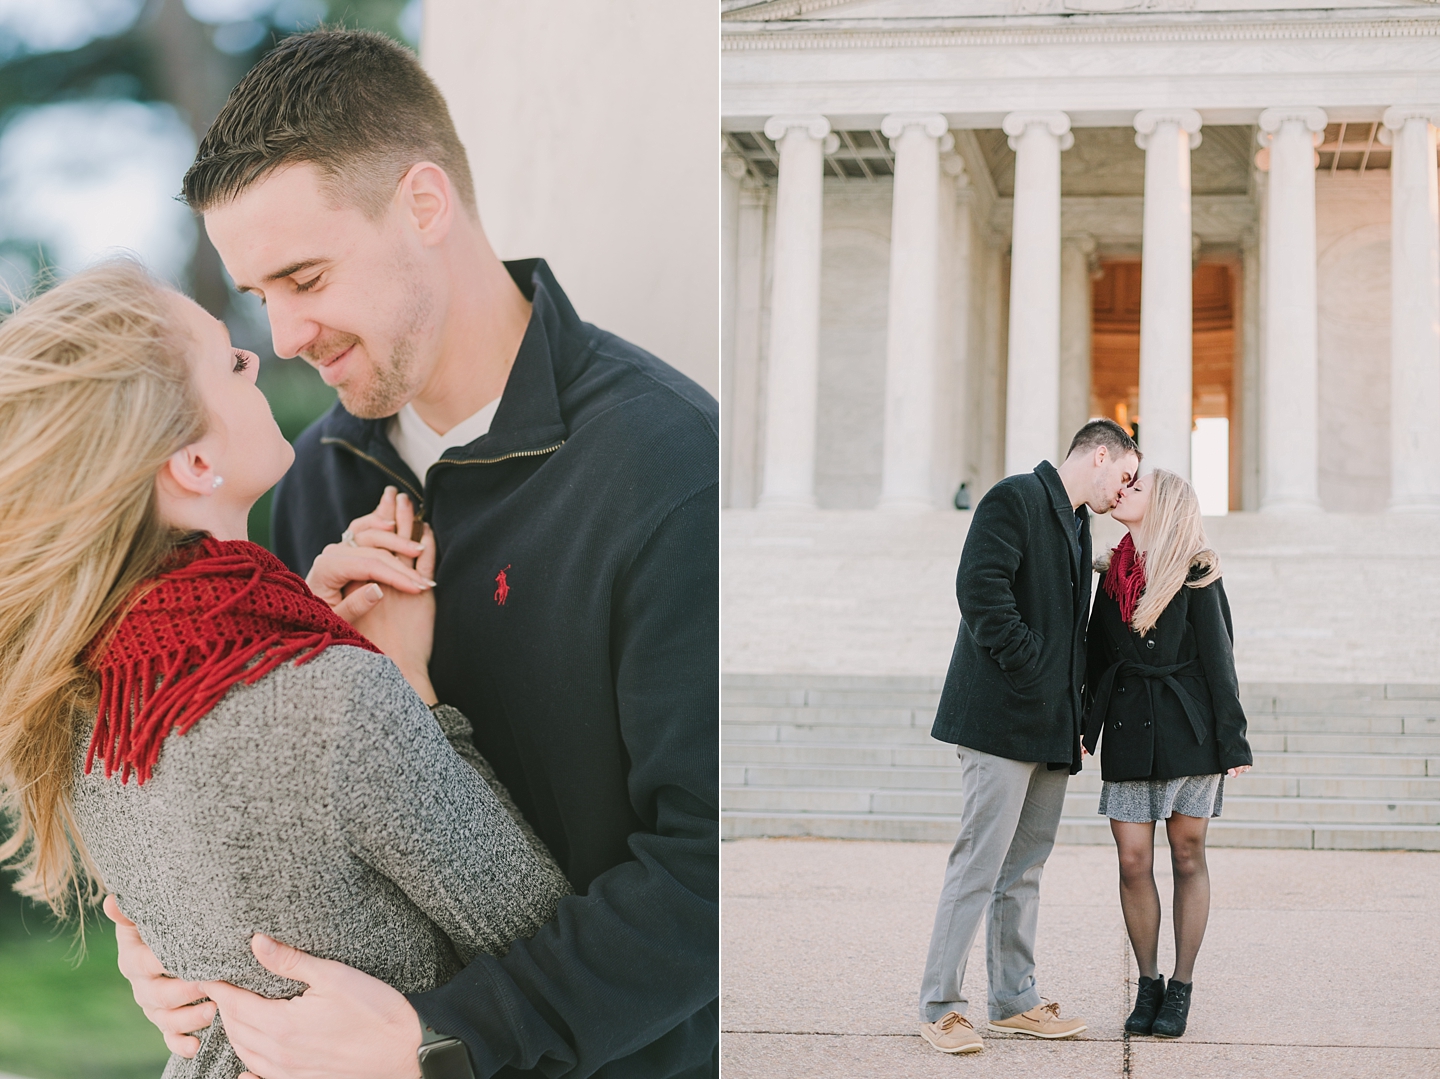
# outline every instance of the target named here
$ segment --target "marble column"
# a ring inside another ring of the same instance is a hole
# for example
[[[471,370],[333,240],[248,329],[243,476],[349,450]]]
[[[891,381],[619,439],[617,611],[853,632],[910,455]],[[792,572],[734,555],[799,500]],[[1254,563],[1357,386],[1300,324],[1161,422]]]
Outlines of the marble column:
[[[1440,192],[1437,188],[1436,152],[1440,105],[1391,107],[1384,114],[1385,134],[1392,146],[1391,267],[1391,510],[1398,512],[1440,512]]]
[[[1004,472],[1008,475],[1030,472],[1043,459],[1058,464],[1059,387],[1060,383],[1060,153],[1074,144],[1068,115],[1059,111],[1021,111],[1008,114],[1001,124],[1016,155],[1013,212]]]
[[[1267,306],[1264,343],[1261,511],[1266,512],[1315,512],[1321,509],[1318,485],[1318,336],[1315,196],[1316,150],[1328,118],[1321,108],[1290,107],[1266,109],[1259,117],[1262,144],[1268,147],[1265,292]]]
[[[731,440],[727,486],[730,507],[752,508],[757,500],[761,405],[760,384],[762,345],[762,310],[766,297],[766,253],[767,219],[771,215],[773,188],[749,177],[741,184],[738,213],[737,263],[736,267],[733,370],[731,390],[732,408],[729,425]]]
[[[739,155],[727,152],[722,146],[721,261],[721,456],[723,475],[723,506],[735,505],[731,496],[734,438],[732,418],[735,412],[735,348],[737,309],[737,290],[740,188],[747,171],[746,162]]]
[[[949,426],[949,468],[939,488],[952,501],[960,483],[966,481],[972,496],[978,474],[972,446],[976,426],[973,414],[977,396],[973,385],[982,350],[977,343],[975,244],[975,190],[961,156],[953,151],[941,157],[941,171],[950,177],[952,202],[952,236],[947,275],[942,269],[942,291],[948,298],[948,317],[941,337],[949,340],[948,358],[941,363],[949,365],[950,377],[940,394],[948,403],[942,418],[941,434]],[[942,507],[954,504],[944,500]]]
[[[1239,396],[1241,423],[1240,445],[1241,491],[1240,509],[1249,512],[1258,511],[1260,496],[1261,395],[1260,374],[1263,368],[1262,344],[1263,338],[1262,258],[1261,253],[1262,220],[1259,228],[1246,228],[1241,235],[1242,289],[1242,349],[1237,351],[1237,359],[1240,363],[1242,384]],[[1265,173],[1257,175],[1257,191],[1263,211]]]
[[[1143,109],[1134,119],[1137,145],[1146,151],[1143,212],[1140,353],[1140,392],[1139,415],[1141,446],[1147,466],[1167,469],[1189,480],[1191,436],[1193,424],[1192,375],[1192,243],[1190,151],[1200,143],[1201,116],[1193,109]]]
[[[979,465],[979,482],[976,493],[982,493],[1005,475],[1005,432],[1006,336],[1008,329],[1006,318],[1008,282],[1005,259],[1008,237],[987,227],[979,235],[980,308],[983,337],[981,357],[977,372],[975,458]],[[977,502],[976,495],[972,493],[972,506]]]
[[[894,114],[884,117],[881,128],[895,154],[889,280],[882,485],[878,508],[912,511],[934,507],[933,473],[937,375],[939,220],[939,156],[953,144],[945,118],[939,114]]]
[[[761,508],[808,508],[816,506],[814,490],[818,385],[818,355],[824,153],[831,135],[829,121],[822,116],[776,116],[767,121],[764,134],[778,145],[780,157],[776,201],[775,233],[762,492],[758,504]]]
[[[1061,333],[1057,452],[1064,455],[1075,433],[1090,418],[1092,374],[1091,357],[1092,333],[1092,268],[1097,242],[1088,234],[1064,236],[1061,251]]]

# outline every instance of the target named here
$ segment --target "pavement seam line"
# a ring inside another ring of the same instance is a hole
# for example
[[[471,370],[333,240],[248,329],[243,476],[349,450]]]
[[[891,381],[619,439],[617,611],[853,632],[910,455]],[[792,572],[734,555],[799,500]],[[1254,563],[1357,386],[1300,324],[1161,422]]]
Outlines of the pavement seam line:
[[[1124,967],[1124,978],[1125,1006],[1130,1007],[1130,966],[1131,948],[1128,933],[1122,933],[1122,960]],[[1132,1057],[1130,1032],[1122,1026],[1122,1079],[1129,1079],[1132,1075]]]
[[[1366,1051],[1393,1050],[1435,1052],[1440,1050],[1440,1046],[1361,1043],[1323,1043],[1264,1041],[1259,1042],[1192,1039],[1187,1037],[1183,1041],[1156,1039],[1141,1044],[1168,1044],[1201,1045],[1249,1048],[1323,1049],[1362,1050]],[[721,1035],[736,1035],[778,1037],[874,1038],[912,1039],[917,1035],[906,1032],[871,1033],[838,1031],[726,1030],[721,1031]],[[1032,1045],[1037,1044],[1037,1039],[1021,1034],[988,1034],[986,1039]],[[1124,1044],[1121,1038],[1096,1038],[1071,1038],[1072,1044]]]

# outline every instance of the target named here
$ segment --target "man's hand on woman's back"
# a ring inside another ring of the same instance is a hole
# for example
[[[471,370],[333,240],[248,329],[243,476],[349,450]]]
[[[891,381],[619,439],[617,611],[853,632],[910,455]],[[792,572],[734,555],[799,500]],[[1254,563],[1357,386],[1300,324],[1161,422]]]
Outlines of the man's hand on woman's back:
[[[124,915],[115,896],[110,894],[104,901],[103,912],[115,923],[118,948],[118,967],[131,985],[134,998],[148,1020],[160,1030],[169,1051],[184,1058],[193,1058],[199,1050],[199,1041],[193,1034],[211,1026],[217,1006],[207,998],[204,989],[197,983],[180,980],[169,975],[141,937],[134,922]]]

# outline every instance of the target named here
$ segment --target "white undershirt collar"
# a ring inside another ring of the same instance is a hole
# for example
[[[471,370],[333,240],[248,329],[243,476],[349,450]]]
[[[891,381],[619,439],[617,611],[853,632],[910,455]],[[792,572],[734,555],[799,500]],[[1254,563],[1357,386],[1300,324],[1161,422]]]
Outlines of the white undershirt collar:
[[[428,469],[450,448],[465,446],[488,433],[501,399],[497,397],[471,416],[457,424],[443,435],[436,432],[418,414],[409,402],[387,422],[386,435],[400,456],[423,484]]]

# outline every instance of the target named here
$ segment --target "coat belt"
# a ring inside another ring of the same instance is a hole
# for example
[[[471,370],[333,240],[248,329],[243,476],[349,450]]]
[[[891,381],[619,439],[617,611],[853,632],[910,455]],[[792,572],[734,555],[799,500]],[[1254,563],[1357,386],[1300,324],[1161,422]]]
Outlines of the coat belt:
[[[1173,691],[1181,703],[1199,744],[1205,744],[1207,729],[1200,704],[1178,683],[1177,676],[1203,675],[1203,668],[1197,658],[1183,663],[1164,666],[1153,666],[1126,659],[1119,660],[1103,673],[1097,688],[1094,701],[1086,721],[1084,742],[1087,752],[1093,754],[1108,712],[1116,678],[1120,676],[1137,676],[1149,681],[1152,720],[1154,713],[1153,687],[1157,681]]]

